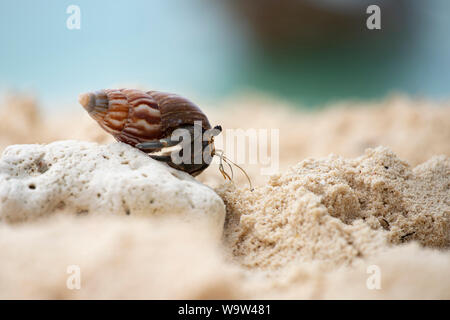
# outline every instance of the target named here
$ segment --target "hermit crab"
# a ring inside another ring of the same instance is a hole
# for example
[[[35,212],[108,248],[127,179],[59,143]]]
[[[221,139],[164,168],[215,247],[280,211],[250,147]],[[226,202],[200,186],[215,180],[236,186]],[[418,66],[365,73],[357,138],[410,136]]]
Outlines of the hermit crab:
[[[137,148],[149,154],[153,159],[166,162],[169,166],[196,176],[208,167],[213,156],[217,155],[220,159],[219,169],[225,179],[232,180],[233,171],[230,162],[241,170],[251,182],[245,171],[225,156],[221,150],[216,150],[214,146],[214,137],[221,133],[222,129],[220,125],[212,128],[207,117],[197,105],[187,99],[175,94],[156,91],[144,91],[133,89],[104,89],[98,91],[80,94],[78,100],[88,113],[104,130],[112,135],[117,140]],[[225,161],[231,170],[231,176],[225,171],[223,165]],[[183,161],[174,161],[174,154],[182,155]],[[177,154],[173,150],[175,146],[181,147]]]

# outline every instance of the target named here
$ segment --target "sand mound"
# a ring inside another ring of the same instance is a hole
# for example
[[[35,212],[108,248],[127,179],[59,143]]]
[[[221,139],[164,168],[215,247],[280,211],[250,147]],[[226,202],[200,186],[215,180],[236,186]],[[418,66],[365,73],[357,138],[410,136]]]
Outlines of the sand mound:
[[[365,259],[380,251],[388,242],[398,244],[415,239],[424,246],[446,248],[450,247],[450,159],[443,156],[435,158],[413,169],[394,155],[388,148],[367,149],[365,156],[354,159],[345,159],[335,156],[316,160],[308,159],[301,162],[282,175],[273,176],[267,186],[257,188],[252,192],[246,189],[236,189],[230,185],[217,191],[225,201],[228,211],[225,230],[225,239],[234,256],[246,267],[272,268],[305,262],[322,261],[331,266],[350,264],[356,259]]]

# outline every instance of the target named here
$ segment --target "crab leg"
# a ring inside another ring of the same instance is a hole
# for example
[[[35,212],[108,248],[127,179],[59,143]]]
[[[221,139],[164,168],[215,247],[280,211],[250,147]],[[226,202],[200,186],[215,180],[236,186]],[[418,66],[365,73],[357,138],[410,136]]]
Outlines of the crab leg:
[[[179,141],[172,140],[169,138],[164,138],[164,139],[149,141],[141,143],[136,144],[135,147],[143,151],[150,151],[157,150],[162,148],[169,147],[177,145]]]

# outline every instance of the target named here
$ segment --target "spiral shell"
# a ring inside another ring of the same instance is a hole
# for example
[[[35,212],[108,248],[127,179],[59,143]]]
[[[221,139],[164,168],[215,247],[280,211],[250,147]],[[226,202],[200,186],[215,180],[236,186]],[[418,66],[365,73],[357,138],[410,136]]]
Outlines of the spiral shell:
[[[205,114],[192,102],[178,95],[169,93],[154,91],[148,91],[146,92],[134,89],[105,89],[97,91],[81,94],[79,97],[79,102],[87,111],[91,117],[95,119],[104,130],[111,134],[119,141],[132,145],[169,136],[173,131],[183,125],[193,125],[195,121],[201,121],[203,129],[207,130],[211,128],[210,124]]]

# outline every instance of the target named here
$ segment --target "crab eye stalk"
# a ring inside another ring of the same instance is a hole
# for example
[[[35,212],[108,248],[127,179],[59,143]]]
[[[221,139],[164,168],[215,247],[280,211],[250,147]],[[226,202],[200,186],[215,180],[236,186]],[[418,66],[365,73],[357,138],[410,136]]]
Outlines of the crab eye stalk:
[[[217,134],[212,134],[215,136],[219,135],[222,131],[222,127],[221,125],[217,125],[212,129],[216,130],[213,132],[217,132]]]

